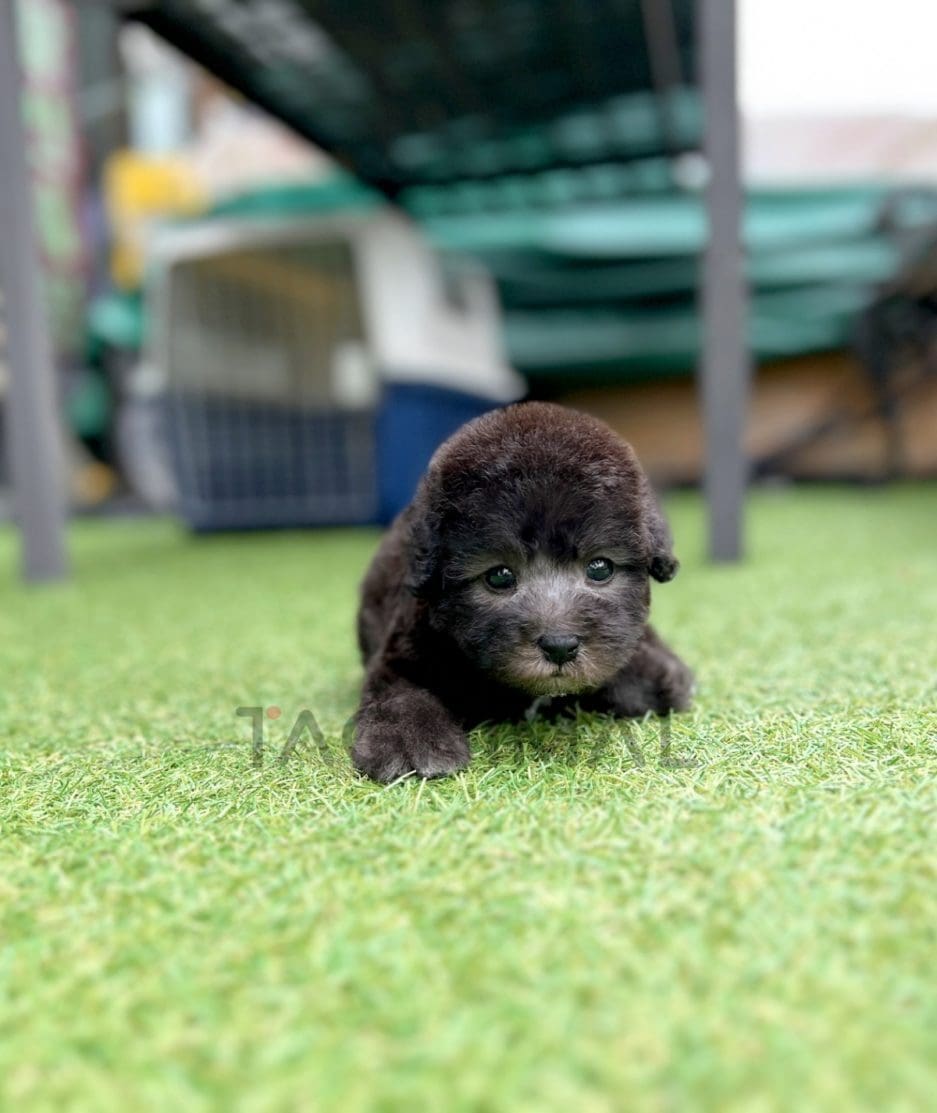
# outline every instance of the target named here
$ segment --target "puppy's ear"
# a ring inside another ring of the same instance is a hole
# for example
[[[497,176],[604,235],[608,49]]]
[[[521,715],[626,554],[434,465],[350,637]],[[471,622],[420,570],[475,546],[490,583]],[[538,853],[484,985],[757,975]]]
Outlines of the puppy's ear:
[[[435,594],[439,580],[441,565],[441,517],[431,504],[428,490],[424,486],[414,498],[410,537],[410,546],[406,585],[414,595],[425,598]]]
[[[646,478],[643,483],[642,501],[644,521],[648,547],[648,573],[657,581],[663,583],[673,579],[679,567],[679,562],[674,555],[671,531],[654,492]]]

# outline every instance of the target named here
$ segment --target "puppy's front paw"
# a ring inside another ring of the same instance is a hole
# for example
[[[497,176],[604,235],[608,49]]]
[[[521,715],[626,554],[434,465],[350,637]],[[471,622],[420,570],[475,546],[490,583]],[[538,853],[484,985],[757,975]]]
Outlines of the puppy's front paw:
[[[452,728],[443,736],[415,726],[410,733],[404,734],[394,725],[372,722],[366,726],[359,725],[352,754],[355,765],[362,773],[379,782],[388,783],[412,772],[427,779],[450,775],[465,767],[471,758],[468,743],[461,731]]]
[[[648,635],[643,645],[611,683],[598,691],[592,699],[581,701],[585,709],[609,712],[620,717],[640,717],[649,712],[659,715],[665,715],[674,711],[684,711],[689,708],[694,688],[693,674],[683,661],[654,635]]]
[[[352,752],[354,763],[359,770],[376,781],[388,783],[412,772],[428,779],[450,775],[465,767],[471,758],[468,743],[464,733],[444,708],[429,692],[409,688],[403,691],[389,693],[362,708],[359,713],[355,741]]]

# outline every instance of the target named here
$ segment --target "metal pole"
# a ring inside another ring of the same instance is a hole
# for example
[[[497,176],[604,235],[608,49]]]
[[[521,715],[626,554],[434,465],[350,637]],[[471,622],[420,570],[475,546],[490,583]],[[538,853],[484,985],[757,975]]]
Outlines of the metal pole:
[[[20,79],[15,30],[15,0],[0,0],[0,287],[6,336],[5,357],[9,371],[9,388],[6,418],[15,509],[22,533],[22,566],[26,579],[36,581],[61,579],[66,573],[64,534],[65,505],[62,481],[61,444],[56,411],[50,342],[42,304],[32,199],[20,105]]]
[[[741,181],[736,69],[736,0],[697,0],[698,39],[705,124],[704,148],[709,170],[707,193],[708,236],[703,265],[701,298],[702,336],[702,400],[706,442],[705,491],[709,512],[709,553],[715,561],[738,560],[743,551],[743,508],[748,470],[744,447],[745,424],[749,386],[749,357],[747,339],[747,294],[744,275],[742,237],[743,199]]]

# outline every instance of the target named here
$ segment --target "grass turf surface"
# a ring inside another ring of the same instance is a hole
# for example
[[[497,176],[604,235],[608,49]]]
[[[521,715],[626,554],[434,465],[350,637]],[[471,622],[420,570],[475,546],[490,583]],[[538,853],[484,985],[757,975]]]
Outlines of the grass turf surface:
[[[935,663],[937,656],[937,488],[759,494],[752,500],[750,561],[733,569],[703,563],[701,505],[688,495],[669,504],[684,570],[674,583],[654,590],[657,626],[699,671],[698,707],[672,724],[672,760],[659,760],[657,724],[625,729],[597,718],[569,726],[499,727],[475,733],[473,766],[456,779],[381,788],[354,777],[341,753],[340,730],[355,705],[359,674],[352,634],[357,581],[376,540],[370,531],[189,540],[166,522],[87,524],[74,528],[75,582],[39,591],[16,586],[12,534],[0,534],[0,1090],[8,1108],[343,1109],[909,1110],[928,1107],[935,1089]],[[235,717],[238,705],[282,706],[261,768],[251,764],[249,721]],[[313,709],[326,741],[276,763],[290,721],[302,707]]]

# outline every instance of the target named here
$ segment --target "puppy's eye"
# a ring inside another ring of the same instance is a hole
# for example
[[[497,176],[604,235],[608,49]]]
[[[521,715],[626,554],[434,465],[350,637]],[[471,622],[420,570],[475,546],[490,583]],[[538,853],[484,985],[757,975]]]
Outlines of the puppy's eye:
[[[606,558],[595,558],[588,563],[586,570],[587,578],[594,582],[600,583],[609,580],[612,576],[614,572],[614,566],[612,562]]]
[[[494,590],[501,591],[505,591],[515,586],[516,582],[516,577],[510,568],[503,566],[496,566],[485,572],[483,577],[487,585]]]

